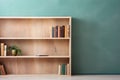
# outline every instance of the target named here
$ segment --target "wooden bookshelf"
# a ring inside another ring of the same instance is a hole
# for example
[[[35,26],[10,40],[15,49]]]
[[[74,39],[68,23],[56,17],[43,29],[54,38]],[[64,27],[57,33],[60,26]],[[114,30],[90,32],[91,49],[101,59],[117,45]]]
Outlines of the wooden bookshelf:
[[[0,43],[3,43],[7,45],[8,46],[15,45],[21,49],[22,53],[22,55],[20,56],[7,56],[9,55],[0,56],[0,63],[4,64],[8,75],[25,75],[23,74],[32,75],[42,75],[42,74],[46,75],[50,74],[51,75],[58,75],[58,68],[59,64],[69,64],[69,70],[67,75],[71,75],[71,17],[67,16],[68,17],[0,17]],[[63,26],[61,25],[65,25],[65,27],[69,25],[69,36],[61,37],[53,37],[52,34],[52,27],[55,26]],[[48,55],[46,56],[37,56],[39,55]],[[2,54],[1,52],[0,50],[0,54]],[[7,54],[9,53],[8,51]]]

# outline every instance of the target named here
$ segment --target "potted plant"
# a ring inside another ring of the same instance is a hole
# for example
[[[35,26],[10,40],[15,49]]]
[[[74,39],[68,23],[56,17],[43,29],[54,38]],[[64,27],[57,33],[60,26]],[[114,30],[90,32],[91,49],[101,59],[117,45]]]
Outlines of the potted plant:
[[[22,55],[22,53],[21,48],[20,50],[17,46],[13,45],[11,46],[7,49],[11,52],[12,56],[18,56]]]

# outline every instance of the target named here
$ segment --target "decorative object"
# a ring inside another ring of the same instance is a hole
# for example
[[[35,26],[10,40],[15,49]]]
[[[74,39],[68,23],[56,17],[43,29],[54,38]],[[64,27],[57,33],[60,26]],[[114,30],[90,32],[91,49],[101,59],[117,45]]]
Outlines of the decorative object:
[[[12,56],[18,56],[22,55],[22,53],[21,49],[20,49],[16,46],[14,45],[9,47],[9,51],[11,52]]]

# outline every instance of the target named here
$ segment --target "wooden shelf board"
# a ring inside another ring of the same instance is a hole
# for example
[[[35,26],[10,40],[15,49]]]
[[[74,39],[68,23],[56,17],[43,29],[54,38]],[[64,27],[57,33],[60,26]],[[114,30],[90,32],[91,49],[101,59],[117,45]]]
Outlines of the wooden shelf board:
[[[0,39],[42,39],[40,40],[44,39],[42,40],[47,39],[61,39],[65,40],[66,39],[71,39],[69,38],[45,38],[33,37],[0,37]]]
[[[19,17],[15,16],[11,17],[9,16],[3,17],[5,16],[0,16],[0,19],[58,19],[71,18],[70,16],[59,16],[61,17],[57,16],[53,16],[43,17],[45,16],[41,17],[31,17],[25,16],[27,17],[23,16]]]
[[[23,76],[32,76],[30,77],[34,76],[32,77],[37,76],[41,77],[39,76],[44,77],[57,77],[61,76],[59,77],[64,76],[71,76],[69,75],[65,75],[53,74],[7,74],[5,75],[0,75],[0,77],[11,77],[9,76],[13,77],[17,77],[18,75],[18,77]]]
[[[71,58],[68,56],[0,56],[0,58]]]

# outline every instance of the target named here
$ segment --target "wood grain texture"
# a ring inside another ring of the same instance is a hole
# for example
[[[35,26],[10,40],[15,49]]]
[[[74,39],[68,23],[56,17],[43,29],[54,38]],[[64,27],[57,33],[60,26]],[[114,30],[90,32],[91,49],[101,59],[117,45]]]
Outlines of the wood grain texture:
[[[50,30],[52,26],[59,25],[65,25],[69,24],[69,20],[68,22],[69,19],[0,19],[0,37],[50,37]]]
[[[15,45],[22,50],[22,55],[25,56],[31,56],[40,55],[44,54],[42,55],[57,56],[69,56],[69,40],[0,40],[0,43],[3,42],[9,46],[14,45]]]
[[[34,59],[36,58],[32,59],[33,58],[29,59],[24,58],[22,59],[0,59],[0,62],[4,64],[7,72],[7,74],[57,74],[58,72],[58,65],[64,63],[68,63],[69,59]]]

